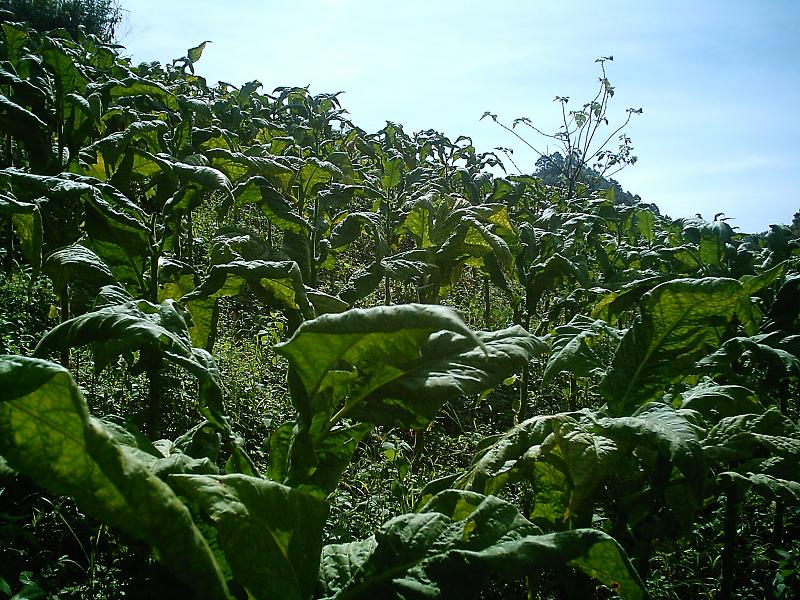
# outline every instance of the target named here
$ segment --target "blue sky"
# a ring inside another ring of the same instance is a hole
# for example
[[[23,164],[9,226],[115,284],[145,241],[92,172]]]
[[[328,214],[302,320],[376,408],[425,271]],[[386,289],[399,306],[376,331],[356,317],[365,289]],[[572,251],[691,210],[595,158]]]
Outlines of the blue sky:
[[[486,109],[506,120],[525,115],[544,131],[555,131],[560,115],[554,96],[569,96],[576,106],[593,96],[598,76],[596,57],[614,55],[606,70],[616,90],[610,113],[612,121],[624,118],[627,106],[645,109],[628,127],[639,162],[615,176],[624,188],[657,205],[673,218],[701,213],[707,220],[722,211],[744,232],[764,231],[770,223],[789,223],[800,204],[800,0],[612,1],[607,2],[518,0],[471,1],[415,0],[295,0],[290,2],[227,0],[122,0],[129,13],[120,38],[134,62],[172,60],[204,40],[211,40],[197,69],[211,84],[219,79],[238,85],[257,78],[267,91],[283,85],[310,85],[312,92],[346,91],[340,98],[356,124],[370,132],[380,129],[387,120],[402,123],[407,132],[434,128],[453,138],[469,134],[480,152],[500,146],[515,148],[514,159],[524,171],[532,169],[536,156],[489,120],[478,121]],[[546,151],[546,141],[528,136],[534,145]]]

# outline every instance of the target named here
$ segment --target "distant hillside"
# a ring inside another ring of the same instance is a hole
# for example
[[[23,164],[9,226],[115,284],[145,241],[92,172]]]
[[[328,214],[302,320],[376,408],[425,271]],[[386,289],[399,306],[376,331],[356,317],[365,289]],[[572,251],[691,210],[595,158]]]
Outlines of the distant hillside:
[[[629,206],[637,205],[642,203],[642,198],[638,195],[625,191],[615,179],[606,177],[589,167],[584,167],[581,171],[577,180],[588,194],[613,188],[615,195],[616,203]],[[537,169],[532,173],[546,184],[556,186],[560,186],[564,184],[563,174],[566,169],[563,156],[558,151],[554,153],[540,157],[535,164]],[[654,204],[647,205],[657,214],[661,213]]]

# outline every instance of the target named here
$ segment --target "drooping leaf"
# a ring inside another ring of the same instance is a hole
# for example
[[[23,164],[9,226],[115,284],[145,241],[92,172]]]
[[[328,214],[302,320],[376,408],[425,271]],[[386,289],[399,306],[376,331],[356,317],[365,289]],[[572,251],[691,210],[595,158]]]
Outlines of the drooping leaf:
[[[341,221],[337,222],[332,231],[330,237],[331,248],[337,249],[348,246],[360,236],[363,230],[367,230],[371,236],[375,250],[375,260],[380,260],[387,254],[388,249],[383,226],[379,214],[367,212],[348,212]]]
[[[605,482],[616,477],[635,477],[643,468],[634,451],[642,448],[661,455],[684,475],[693,494],[694,510],[701,505],[705,475],[700,442],[703,432],[690,419],[690,411],[678,411],[661,403],[646,406],[630,417],[608,418],[585,411],[533,417],[480,446],[470,467],[451,483],[452,487],[490,494],[497,493],[507,485],[523,480],[529,480],[535,488],[530,517],[536,522],[557,529],[574,522],[585,523],[591,516],[597,490]],[[423,492],[423,499],[431,492],[427,490]],[[670,467],[665,470],[669,481]],[[690,498],[683,498],[684,505]]]
[[[296,371],[312,404],[311,415],[321,411],[329,416],[336,404],[343,400],[353,415],[367,422],[422,427],[431,420],[445,400],[456,395],[475,393],[502,381],[510,372],[526,363],[530,356],[545,349],[544,343],[518,327],[495,332],[474,334],[451,309],[427,305],[402,305],[361,310],[355,309],[339,314],[323,316],[303,324],[289,341],[275,347],[277,352],[287,357]]]
[[[179,109],[178,101],[174,94],[161,84],[157,82],[135,77],[129,77],[119,81],[110,81],[108,85],[108,90],[113,101],[123,97],[140,96],[145,96],[152,99],[157,99],[164,107],[177,112]]]
[[[352,275],[347,283],[339,292],[339,297],[346,302],[352,304],[366,297],[378,288],[385,274],[385,269],[381,262],[375,262],[365,269],[361,269]]]
[[[66,286],[76,279],[92,282],[100,286],[114,282],[114,277],[106,264],[93,252],[87,248],[78,244],[73,245],[62,248],[50,254],[45,261],[43,270],[53,281],[54,291],[60,295]]]
[[[570,260],[559,254],[555,254],[543,263],[534,265],[530,269],[526,282],[527,292],[527,307],[529,312],[535,312],[539,299],[560,280],[567,278],[574,280],[582,286],[586,288],[590,287],[587,273],[580,267],[575,264]]]
[[[219,414],[222,401],[218,370],[212,358],[206,351],[192,346],[182,312],[171,299],[157,306],[144,300],[128,300],[123,304],[109,305],[59,324],[42,338],[34,351],[34,357],[44,357],[51,351],[91,344],[96,368],[99,372],[119,358],[139,350],[141,366],[145,366],[159,356],[185,369],[199,379],[202,396],[212,413]]]
[[[800,457],[800,431],[794,423],[775,408],[771,408],[764,413],[739,415],[723,418],[714,426],[703,441],[704,453],[712,459],[729,464],[735,464],[754,458],[772,455],[788,458],[796,462]]]
[[[612,325],[616,324],[623,313],[636,307],[642,296],[661,283],[665,282],[665,277],[657,276],[638,280],[626,285],[618,290],[610,292],[601,297],[594,307],[591,314],[592,318],[601,319]]]
[[[750,301],[738,280],[719,278],[699,279],[678,279],[657,286],[642,298],[640,314],[619,345],[613,361],[600,385],[600,390],[613,414],[622,415],[630,412],[638,406],[656,397],[657,393],[685,376],[696,360],[716,350],[722,342],[724,334],[743,298]]]
[[[314,318],[315,311],[306,294],[306,290],[297,264],[291,261],[236,260],[212,266],[207,276],[198,287],[181,298],[194,321],[193,339],[203,347],[206,347],[209,336],[213,336],[211,313],[218,298],[227,296],[238,295],[244,286],[248,287],[259,300],[268,306],[282,309],[299,311],[305,318]]]
[[[41,212],[37,203],[33,202],[20,202],[10,195],[0,193],[0,215],[10,216],[14,228],[19,238],[23,254],[31,263],[34,277],[38,274],[42,265],[43,228]]]
[[[328,514],[328,507],[325,502],[305,493],[268,480],[238,474],[217,476],[209,475],[174,475],[169,478],[170,486],[197,505],[216,530],[217,543],[222,550],[236,581],[246,589],[249,597],[266,600],[279,597],[296,600],[305,600],[310,597],[316,581],[322,544],[322,529]]]
[[[763,406],[753,392],[747,388],[735,385],[722,385],[711,382],[703,382],[681,393],[681,408],[697,411],[709,422],[715,422],[720,418],[763,411]]]
[[[601,320],[596,320],[577,314],[567,325],[557,327],[549,340],[551,345],[552,351],[543,375],[543,382],[547,382],[558,373],[562,371],[569,371],[578,376],[587,377],[595,373],[604,371],[605,364],[594,348],[604,336],[608,336],[614,342],[620,339],[621,332]]]
[[[86,404],[67,370],[53,363],[29,358],[0,356],[0,453],[14,468],[55,493],[72,496],[83,510],[151,545],[164,563],[202,598],[217,599],[229,598],[225,580],[212,552],[185,507],[167,485],[149,471],[147,463],[141,460],[137,452],[115,442],[114,437],[101,423],[89,416]]]
[[[288,200],[262,177],[252,177],[236,186],[233,192],[237,205],[255,204],[259,206],[272,224],[281,229],[302,235],[310,235],[311,228],[307,221],[298,214]]]
[[[482,579],[492,572],[506,577],[520,577],[534,571],[566,566],[574,566],[614,589],[622,598],[646,598],[645,588],[621,547],[610,537],[598,530],[580,529],[547,535],[521,516],[513,506],[495,497],[449,489],[435,496],[418,512],[399,516],[387,522],[369,540],[326,546],[323,550],[320,568],[320,582],[324,597],[328,599],[477,597]]]

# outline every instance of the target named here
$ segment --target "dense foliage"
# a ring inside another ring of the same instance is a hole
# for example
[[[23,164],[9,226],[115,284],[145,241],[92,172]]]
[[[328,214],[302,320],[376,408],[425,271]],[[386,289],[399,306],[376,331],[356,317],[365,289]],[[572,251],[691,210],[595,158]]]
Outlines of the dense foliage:
[[[0,35],[0,214],[4,255],[0,373],[0,593],[21,598],[38,594],[234,598],[508,597],[528,593],[533,597],[682,597],[715,590],[719,597],[747,596],[766,581],[779,598],[797,585],[798,547],[791,544],[800,506],[798,403],[800,316],[797,234],[781,225],[762,237],[736,233],[722,218],[670,220],[644,205],[615,202],[615,191],[597,192],[574,176],[566,192],[533,176],[495,176],[498,157],[430,130],[410,135],[393,122],[372,135],[351,124],[335,93],[314,95],[299,87],[262,93],[260,83],[210,85],[194,72],[205,43],[170,64],[133,65],[94,35],[39,32],[7,20]],[[84,558],[66,551],[34,569],[27,563],[38,545],[36,521],[64,523]],[[752,582],[742,574],[744,526],[759,531],[764,558]],[[713,557],[692,573],[681,561],[691,552]],[[77,563],[85,581],[67,573]]]
[[[33,29],[44,32],[63,28],[75,37],[83,33],[96,35],[108,42],[113,41],[116,28],[122,20],[122,10],[117,0],[1,0],[0,9],[12,13],[14,19],[26,21]]]

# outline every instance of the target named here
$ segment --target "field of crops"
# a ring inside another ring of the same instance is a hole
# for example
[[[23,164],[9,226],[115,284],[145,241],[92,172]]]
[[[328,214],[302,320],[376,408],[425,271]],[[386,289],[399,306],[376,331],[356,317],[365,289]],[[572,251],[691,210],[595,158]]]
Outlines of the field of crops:
[[[527,175],[499,176],[499,157],[429,130],[410,135],[395,123],[369,134],[350,121],[335,94],[313,95],[301,87],[266,91],[259,82],[210,86],[195,71],[204,43],[170,64],[135,65],[91,34],[79,40],[6,21],[0,33],[0,261],[0,597],[320,598],[675,598],[792,597],[800,584],[800,430],[797,425],[800,366],[800,235],[787,225],[756,236],[734,231],[723,217],[668,219],[649,206],[617,203],[614,191],[597,192],[572,180],[566,189]]]

